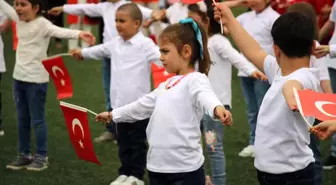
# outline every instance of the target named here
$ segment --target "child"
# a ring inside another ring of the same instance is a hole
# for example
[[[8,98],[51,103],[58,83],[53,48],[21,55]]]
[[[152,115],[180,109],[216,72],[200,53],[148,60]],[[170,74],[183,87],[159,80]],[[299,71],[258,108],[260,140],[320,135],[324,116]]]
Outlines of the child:
[[[314,158],[313,153],[309,146],[310,139],[308,129],[301,116],[298,112],[293,112],[296,108],[296,103],[293,88],[300,90],[309,89],[316,91],[320,90],[319,81],[316,77],[318,70],[314,68],[309,68],[310,64],[310,56],[315,48],[314,35],[315,26],[311,18],[297,12],[287,13],[279,17],[274,23],[271,32],[274,43],[273,47],[274,49],[275,57],[268,55],[252,37],[248,34],[234,17],[230,9],[220,5],[215,5],[215,19],[221,18],[226,25],[233,39],[241,51],[255,66],[266,74],[271,85],[263,100],[258,117],[258,125],[256,130],[255,151],[255,166],[257,169],[258,179],[261,185],[290,184],[311,185],[315,185]],[[314,119],[307,118],[312,125]]]
[[[174,184],[185,185],[204,185],[205,181],[203,168],[204,158],[202,153],[201,140],[200,122],[205,111],[212,118],[217,117],[224,124],[231,125],[231,115],[229,111],[225,109],[212,90],[211,85],[205,74],[208,73],[210,62],[207,46],[207,40],[205,31],[195,22],[190,19],[186,19],[167,27],[160,36],[160,42],[161,60],[167,72],[176,74],[177,75],[160,84],[158,88],[134,102],[112,111],[101,113],[96,117],[97,121],[108,121],[112,119],[120,125],[151,117],[147,129],[147,136],[150,147],[147,156],[147,168],[149,172],[150,185]],[[195,72],[196,65],[197,67],[199,72]]]
[[[151,88],[150,80],[151,70],[151,62],[159,61],[160,55],[159,49],[150,38],[146,37],[139,31],[142,21],[142,15],[140,10],[136,4],[130,3],[125,3],[116,10],[116,27],[120,36],[113,38],[107,43],[81,50],[76,50],[73,54],[75,58],[91,58],[98,59],[104,57],[111,57],[111,88],[110,92],[112,109],[115,109],[137,100],[144,95],[150,92]],[[119,177],[110,185],[118,185],[121,183],[124,185],[138,184],[143,184],[143,178],[146,162],[146,151],[147,151],[145,131],[149,120],[145,118],[140,120],[135,124],[119,124],[117,127],[117,138],[119,149],[119,158],[121,162],[121,166],[119,169]]]
[[[311,60],[310,67],[319,69],[319,72],[317,77],[320,81],[320,85],[323,92],[328,93],[332,93],[328,68],[326,67],[325,58],[317,59],[313,56],[312,55]],[[323,165],[322,163],[320,147],[318,138],[313,134],[311,134],[310,137],[310,147],[312,150],[314,154],[315,162],[315,171],[316,175],[315,177],[316,181],[315,184],[318,185],[322,185],[323,183]],[[316,19],[316,14],[313,6],[310,4],[304,2],[302,3],[296,3],[292,5],[288,8],[287,12],[299,12],[311,18],[315,26],[315,35],[314,39],[317,40],[318,38],[318,25]],[[316,119],[314,123],[314,125],[318,125],[321,121]],[[317,46],[319,43],[315,41]]]
[[[13,75],[14,79],[14,96],[16,107],[18,124],[19,148],[19,154],[18,158],[7,166],[8,169],[19,170],[17,169],[27,168],[27,170],[40,171],[48,168],[47,147],[47,125],[45,119],[45,106],[47,89],[49,78],[48,73],[44,68],[41,61],[47,57],[47,51],[49,43],[51,37],[55,37],[67,39],[80,39],[84,40],[90,44],[94,44],[95,38],[91,33],[72,30],[57,27],[45,18],[41,16],[41,8],[42,0],[14,0],[14,7],[18,15],[19,21],[17,24],[18,46],[16,54],[16,61]],[[31,155],[30,140],[31,127],[33,127],[36,135],[36,153],[33,159]]]
[[[227,110],[231,111],[231,90],[232,64],[237,68],[247,72],[251,76],[258,79],[267,80],[266,76],[259,71],[233,48],[230,42],[221,32],[220,24],[212,17],[214,17],[211,5],[211,1],[207,2],[201,2],[194,4],[188,5],[189,12],[189,16],[204,27],[209,37],[208,46],[211,61],[212,61],[208,77],[214,91],[221,102]],[[223,148],[224,127],[217,121],[205,114],[202,121],[206,138],[207,138],[208,134],[214,132],[216,141],[212,146],[208,144],[207,149],[212,171],[212,183],[215,185],[225,185],[226,178],[225,167],[225,158]]]
[[[271,35],[270,31],[275,20],[279,17],[278,13],[274,11],[270,5],[269,0],[253,0],[247,2],[252,11],[240,15],[236,18],[244,28],[261,46],[269,55],[274,55],[272,48],[273,41]],[[241,84],[244,97],[247,107],[248,118],[248,122],[250,127],[250,134],[249,145],[242,150],[239,154],[240,157],[254,157],[254,149],[255,131],[257,122],[257,118],[261,103],[265,94],[269,88],[269,84],[263,81],[257,80],[248,76],[247,74],[240,70],[239,69],[238,75],[241,80]]]
[[[81,4],[71,5],[67,4],[63,6],[51,9],[48,13],[54,15],[58,15],[63,12],[70,14],[79,15],[87,15],[91,17],[102,17],[104,24],[103,39],[103,43],[107,43],[114,37],[118,36],[118,32],[116,28],[116,24],[115,17],[116,11],[120,6],[129,2],[122,0],[107,0],[106,2],[102,2],[97,4]],[[111,81],[110,83],[111,76],[110,72],[111,64],[109,58],[104,57],[102,60],[103,76],[103,81],[104,89],[106,100],[106,107],[107,111],[111,111],[111,106],[110,93],[110,87]],[[114,139],[115,134],[115,127],[112,122],[111,124],[107,124],[107,128],[108,132],[103,132],[100,137],[95,138],[95,142],[101,142],[110,140]],[[144,18],[152,17],[155,21],[156,17],[157,11],[153,11],[140,5],[138,5],[142,13]]]

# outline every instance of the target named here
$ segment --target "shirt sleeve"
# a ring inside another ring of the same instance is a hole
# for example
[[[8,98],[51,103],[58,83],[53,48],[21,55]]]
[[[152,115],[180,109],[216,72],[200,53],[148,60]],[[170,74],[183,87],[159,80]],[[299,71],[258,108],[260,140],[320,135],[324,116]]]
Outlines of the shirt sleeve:
[[[215,52],[224,60],[227,60],[239,70],[241,70],[249,75],[251,75],[255,70],[256,72],[257,68],[243,57],[238,51],[233,48],[229,41],[222,39],[218,39],[214,41],[216,42],[214,45]]]
[[[336,3],[334,3],[330,14],[329,19],[330,21],[335,22],[336,20]]]
[[[111,47],[114,47],[114,43],[115,42],[111,41],[110,42],[102,44],[87,48],[83,48],[82,51],[82,55],[84,58],[88,58],[95,59],[97,60],[102,58],[105,57],[111,58]]]
[[[77,15],[87,15],[91,17],[102,17],[103,15],[103,11],[102,7],[103,3],[97,3],[99,4],[91,3],[85,3],[81,4],[67,4],[63,6],[63,10],[65,13]]]
[[[276,58],[270,55],[269,55],[265,57],[264,64],[264,72],[267,77],[270,84],[272,83],[274,78],[276,75],[280,70],[280,68],[276,60]]]
[[[160,53],[159,47],[157,45],[156,46],[152,40],[148,39],[148,41],[144,46],[144,52],[147,57],[147,61],[154,63],[159,66],[162,67],[163,67],[162,63],[160,59],[161,54]]]
[[[197,76],[191,81],[189,89],[192,96],[194,100],[196,100],[197,105],[201,106],[204,110],[206,115],[207,114],[214,119],[215,118],[214,111],[216,107],[217,106],[222,105],[215,93],[214,93],[208,78],[203,74],[197,73],[196,74]]]
[[[294,72],[294,74],[287,80],[295,80],[299,82],[304,88],[305,89],[310,89],[314,91],[318,91],[320,86],[319,85],[316,75],[318,73],[318,69],[308,68],[302,68]]]
[[[326,65],[326,57],[323,57],[319,59],[314,58],[316,57],[311,57],[311,63],[313,68],[317,68],[318,70],[318,78],[320,81],[325,80],[330,80],[329,73],[328,69]]]
[[[0,0],[0,10],[10,19],[16,22],[19,22],[19,18],[16,12],[12,6],[8,4],[5,0]]]
[[[64,28],[59,27],[53,24],[49,21],[44,18],[41,18],[45,21],[43,21],[43,25],[41,25],[41,28],[45,28],[45,36],[52,37],[54,37],[64,39],[78,39],[79,35],[82,32],[78,30],[75,30]]]
[[[331,58],[335,58],[336,56],[336,45],[335,44],[331,44],[330,46],[329,44],[330,50],[330,56]]]
[[[150,93],[140,98],[134,102],[121,107],[113,110],[112,113],[113,121],[117,123],[122,122],[137,122],[135,121],[146,119],[150,117],[155,109],[156,99],[160,90],[163,88],[162,84],[159,87]]]

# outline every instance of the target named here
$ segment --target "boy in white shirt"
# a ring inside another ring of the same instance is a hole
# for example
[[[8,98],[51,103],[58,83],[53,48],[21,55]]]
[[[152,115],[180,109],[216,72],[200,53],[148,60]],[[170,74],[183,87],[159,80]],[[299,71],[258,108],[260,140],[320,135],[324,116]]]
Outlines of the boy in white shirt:
[[[115,109],[137,100],[138,99],[151,91],[150,77],[151,73],[151,62],[155,61],[159,61],[160,55],[159,49],[150,38],[144,36],[139,30],[142,20],[142,15],[140,10],[134,3],[127,3],[119,7],[116,12],[116,27],[120,36],[112,38],[109,42],[89,48],[73,51],[74,58],[91,58],[98,59],[104,57],[111,57],[111,86],[110,95],[112,108]],[[147,150],[146,139],[146,135],[145,131],[148,123],[148,118],[134,123],[126,123],[118,124],[117,129],[117,138],[119,150],[119,158],[121,162],[121,166],[119,169],[119,177],[110,185],[144,185],[143,178],[146,165],[146,154]]]
[[[242,27],[234,17],[230,9],[224,5],[219,4],[215,6],[215,18],[221,18],[227,27],[233,39],[243,54],[259,69],[265,72],[271,85],[264,98],[259,112],[256,132],[255,149],[255,164],[258,174],[258,179],[261,185],[290,184],[311,185],[315,184],[314,158],[312,150],[308,146],[310,142],[310,137],[307,126],[299,113],[294,111],[297,107],[294,95],[293,88],[300,90],[309,89],[316,91],[320,90],[319,81],[316,77],[317,69],[309,68],[310,62],[310,56],[315,48],[314,35],[314,22],[308,17],[298,12],[284,14],[274,22],[271,32],[274,42],[273,46],[275,57],[268,55],[260,46]],[[312,125],[314,119],[307,118]]]
[[[49,14],[54,15],[59,15],[63,12],[68,14],[79,15],[86,15],[92,17],[102,17],[104,24],[103,39],[103,43],[107,43],[115,37],[119,35],[116,26],[115,15],[118,8],[122,5],[130,2],[123,0],[107,0],[106,2],[102,2],[97,4],[92,3],[78,4],[68,4],[59,7],[55,7],[48,11]],[[104,57],[102,60],[103,81],[105,97],[106,97],[106,110],[111,111],[112,109],[110,97],[110,81],[111,77],[110,70],[111,67],[110,58]],[[100,142],[110,140],[116,136],[115,127],[113,123],[105,125],[108,131],[103,133],[95,139],[96,142]],[[157,15],[161,11],[154,11],[148,8],[138,5],[143,15],[144,19],[152,18],[153,20],[157,20]]]

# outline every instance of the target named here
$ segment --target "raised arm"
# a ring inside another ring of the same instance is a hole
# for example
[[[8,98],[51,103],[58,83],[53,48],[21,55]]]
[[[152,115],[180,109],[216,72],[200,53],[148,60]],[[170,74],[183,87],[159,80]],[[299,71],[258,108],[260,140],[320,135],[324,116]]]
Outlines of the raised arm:
[[[335,25],[334,22],[333,22],[330,20],[328,20],[323,26],[320,30],[319,33],[319,41],[323,40],[327,35],[331,32]]]
[[[84,4],[67,4],[63,6],[55,7],[48,11],[48,14],[56,16],[60,15],[63,11],[64,12],[68,14],[79,15],[86,15],[92,17],[102,17],[103,15],[103,11],[102,7],[103,3],[97,3],[99,4],[91,3],[88,3]]]
[[[8,4],[5,0],[0,0],[0,10],[10,19],[16,22],[20,21],[19,20],[19,18],[16,12],[12,6]]]
[[[253,39],[239,23],[235,18],[230,10],[225,4],[219,3],[214,7],[215,13],[215,19],[219,20],[218,19],[222,18],[223,22],[229,31],[234,41],[240,50],[248,60],[254,64],[260,71],[264,71],[264,61],[267,55],[267,54],[261,47],[258,43],[258,42]]]

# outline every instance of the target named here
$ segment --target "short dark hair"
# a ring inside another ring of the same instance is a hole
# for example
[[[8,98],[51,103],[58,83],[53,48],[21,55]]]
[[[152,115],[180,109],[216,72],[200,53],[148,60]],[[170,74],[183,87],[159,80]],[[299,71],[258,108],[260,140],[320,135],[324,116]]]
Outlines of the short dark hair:
[[[116,10],[119,11],[129,11],[130,16],[132,19],[133,20],[139,20],[141,25],[142,23],[143,17],[140,9],[136,4],[132,3],[127,3],[122,5]]]
[[[316,13],[314,8],[311,4],[304,2],[297,2],[299,3],[295,3],[288,8],[287,11],[288,12],[299,12],[311,18],[315,26],[315,37],[314,39],[318,40],[318,30],[319,30],[316,18]]]
[[[314,41],[315,31],[315,26],[311,18],[301,13],[297,12],[289,12],[291,13],[286,13],[280,16],[274,23],[271,32],[274,42],[274,44],[278,46],[284,53],[286,55],[291,58],[310,56],[312,53],[312,49]]]

